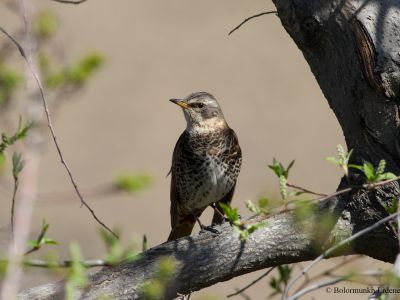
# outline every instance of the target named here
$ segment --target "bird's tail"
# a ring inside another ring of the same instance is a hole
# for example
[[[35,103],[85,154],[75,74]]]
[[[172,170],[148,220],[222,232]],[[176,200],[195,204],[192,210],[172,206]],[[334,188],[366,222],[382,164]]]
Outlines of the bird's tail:
[[[190,222],[186,221],[186,222],[179,224],[171,230],[170,234],[167,241],[171,241],[182,237],[190,235],[192,231],[195,224],[195,222]]]

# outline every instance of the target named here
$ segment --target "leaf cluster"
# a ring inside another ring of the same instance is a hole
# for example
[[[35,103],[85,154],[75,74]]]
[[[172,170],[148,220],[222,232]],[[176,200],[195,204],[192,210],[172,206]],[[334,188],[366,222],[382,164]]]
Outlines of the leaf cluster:
[[[147,174],[134,174],[126,173],[118,176],[114,181],[115,186],[120,190],[133,193],[136,192],[142,191],[143,189],[147,188],[152,185],[153,180],[151,176]]]
[[[258,229],[266,225],[266,223],[265,222],[261,223],[245,224],[244,225],[240,219],[240,216],[237,208],[233,208],[226,204],[222,203],[220,205],[224,213],[227,217],[230,222],[233,226],[233,227],[238,233],[241,241],[245,241],[249,236],[251,234]],[[249,205],[255,208],[254,204]]]
[[[127,248],[122,245],[120,240],[110,233],[102,228],[98,231],[105,245],[107,251],[103,261],[111,265],[115,265],[123,261],[132,261],[137,259],[138,252],[136,245],[129,245]]]
[[[142,292],[144,299],[149,300],[159,300],[164,299],[164,295],[169,281],[174,275],[176,272],[177,266],[177,262],[174,258],[166,257],[160,259],[155,269],[154,273],[153,278],[145,283],[142,287]]]
[[[357,169],[361,171],[362,171],[366,178],[368,183],[375,183],[386,180],[395,179],[398,177],[394,174],[390,172],[385,172],[386,163],[385,160],[380,160],[380,161],[377,167],[375,168],[373,164],[369,162],[364,162],[362,166],[358,165],[350,164],[349,167]]]
[[[283,293],[291,277],[293,269],[293,267],[289,265],[281,265],[277,267],[278,272],[277,277],[273,276],[270,280],[269,285],[273,290],[273,291],[270,295],[270,297]]]
[[[278,161],[274,158],[273,161],[272,165],[267,166],[276,174],[276,175],[279,179],[279,184],[281,196],[284,201],[289,195],[288,192],[287,183],[290,169],[293,167],[295,160],[293,160],[289,163],[288,167],[285,168],[282,163]]]

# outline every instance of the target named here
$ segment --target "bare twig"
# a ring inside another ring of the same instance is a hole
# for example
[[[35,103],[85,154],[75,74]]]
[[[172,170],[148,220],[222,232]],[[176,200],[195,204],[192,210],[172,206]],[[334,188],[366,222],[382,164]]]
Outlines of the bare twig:
[[[287,299],[288,293],[291,288],[296,282],[314,266],[323,259],[330,255],[332,253],[348,243],[353,241],[363,235],[375,229],[385,223],[397,217],[399,213],[395,213],[390,215],[363,229],[359,231],[350,237],[343,240],[337,244],[328,249],[315,259],[306,267],[301,271],[302,272],[289,282],[283,294],[283,299]]]
[[[69,0],[53,0],[51,1],[67,4],[76,4],[74,5],[80,4],[87,1],[88,0],[75,0],[77,1]]]
[[[308,202],[312,202],[316,201],[321,202],[346,193],[350,192],[354,190],[365,189],[369,190],[372,189],[400,180],[400,176],[390,179],[374,183],[368,183],[356,186],[348,187],[330,194],[323,197],[305,200],[304,201]],[[273,214],[267,215],[266,218],[269,218],[286,212],[292,210],[292,209],[285,207],[282,211],[282,209],[278,212]],[[285,206],[299,201],[296,199],[288,201],[287,201]]]
[[[317,283],[301,290],[289,298],[287,299],[290,300],[294,300],[299,298],[315,290],[317,290],[323,287],[330,286],[342,281],[345,281],[354,276],[354,274],[348,274],[350,275],[346,275],[335,278]],[[357,275],[366,277],[368,276],[379,277],[385,274],[379,271],[366,271],[368,272],[357,273]]]
[[[314,195],[322,197],[326,197],[328,195],[326,194],[325,194],[314,192],[310,190],[293,184],[289,183],[287,183],[287,186],[301,191],[305,193]]]
[[[270,272],[276,267],[271,267],[263,274],[255,280],[253,281],[249,284],[242,288],[243,289],[238,290],[234,293],[227,295],[228,298],[231,297],[238,295],[242,293],[249,288],[258,282],[262,279],[270,274]]]
[[[23,262],[25,266],[44,268],[66,268],[71,267],[71,266],[74,262],[69,260],[57,261],[46,261],[34,259],[29,259],[31,260],[26,260]],[[96,260],[84,260],[80,262],[85,268],[102,267],[106,266],[110,266],[112,265],[103,260],[98,259]]]
[[[36,240],[37,244],[36,242],[37,245],[32,247],[32,248],[26,251],[24,255],[28,255],[34,252],[39,250],[40,248],[40,246],[39,245],[47,231],[47,230],[46,226],[42,226],[42,227],[41,231]]]
[[[277,11],[269,11],[261,13],[260,13],[247,18],[238,25],[227,34],[230,35],[237,30],[246,23],[252,19],[255,18],[265,15],[272,14],[277,14]],[[54,0],[56,1],[58,0]]]
[[[361,255],[356,255],[349,258],[347,257],[343,257],[343,260],[338,264],[337,264],[330,268],[325,270],[322,272],[311,278],[310,278],[306,272],[304,275],[306,277],[306,281],[294,292],[296,293],[303,289],[310,283],[316,281],[316,280],[326,276],[330,276],[334,273],[333,272],[339,269],[345,265],[350,263],[362,257]],[[302,266],[301,270],[302,272],[303,268]]]
[[[106,225],[98,218],[94,211],[86,202],[83,198],[71,172],[66,161],[65,160],[60,147],[58,143],[57,139],[52,123],[51,114],[48,107],[46,99],[44,93],[44,89],[40,80],[29,59],[21,45],[5,30],[0,26],[0,31],[2,32],[15,44],[26,63],[31,73],[34,78],[39,89],[45,112],[47,120],[47,124],[50,130],[51,134],[53,140],[58,153],[59,157],[67,172],[71,182],[81,202],[81,205],[85,206],[90,212],[95,220],[115,237],[118,238],[118,236]]]
[[[11,236],[12,242],[14,239],[14,222],[15,206],[16,196],[19,184],[19,179],[18,177],[14,177],[14,183],[12,199],[11,212]]]

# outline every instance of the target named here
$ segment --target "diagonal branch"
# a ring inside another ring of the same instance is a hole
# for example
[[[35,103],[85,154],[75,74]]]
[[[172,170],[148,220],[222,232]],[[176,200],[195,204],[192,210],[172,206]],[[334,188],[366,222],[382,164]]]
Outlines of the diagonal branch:
[[[52,0],[52,1],[61,3],[66,4],[76,4],[74,5],[80,4],[87,1],[88,0],[75,0],[77,1],[69,0]]]
[[[44,93],[44,89],[38,75],[34,69],[30,61],[23,48],[16,39],[11,36],[5,29],[0,26],[0,31],[6,35],[15,45],[18,49],[21,55],[25,61],[39,89],[44,108],[49,129],[60,159],[64,167],[75,190],[77,195],[81,201],[81,205],[85,206],[90,212],[95,220],[104,228],[117,238],[119,237],[103,222],[98,218],[94,211],[87,203],[84,199],[82,195],[66,161],[64,157],[58,142],[52,122],[51,115]]]
[[[249,18],[247,18],[234,28],[227,34],[230,35],[240,28],[241,27],[246,23],[252,19],[265,15],[272,14],[277,14],[277,11],[269,11],[261,13],[248,17]],[[55,0],[57,1],[59,0]]]

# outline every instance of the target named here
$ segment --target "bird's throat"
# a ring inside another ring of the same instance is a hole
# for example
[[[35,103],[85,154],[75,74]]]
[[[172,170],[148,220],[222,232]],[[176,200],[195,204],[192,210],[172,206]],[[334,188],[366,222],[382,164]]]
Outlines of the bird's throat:
[[[229,128],[227,123],[226,122],[223,118],[209,118],[211,119],[203,120],[200,122],[189,122],[188,121],[186,130],[190,133],[193,134],[205,134],[223,130]]]

